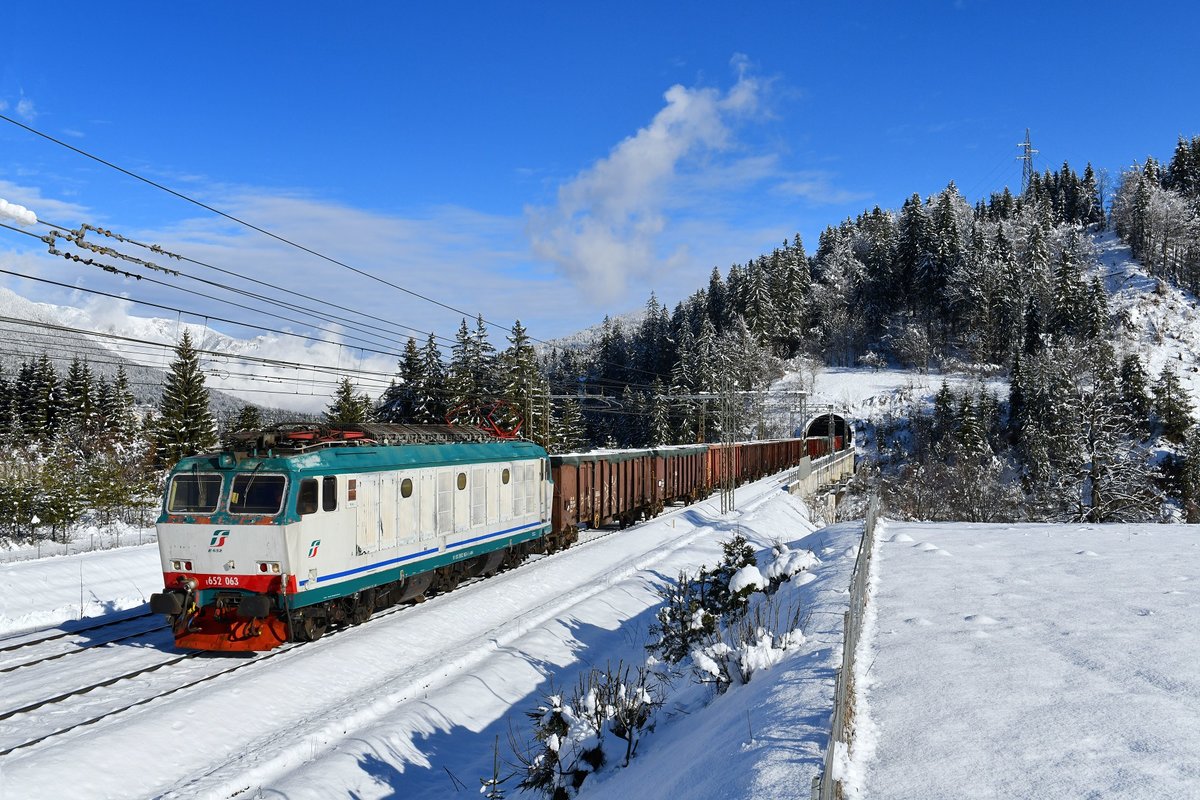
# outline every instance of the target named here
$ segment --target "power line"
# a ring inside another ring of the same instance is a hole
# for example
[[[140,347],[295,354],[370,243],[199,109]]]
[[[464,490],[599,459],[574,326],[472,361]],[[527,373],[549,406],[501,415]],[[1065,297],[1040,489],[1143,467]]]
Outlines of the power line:
[[[251,323],[220,317],[207,313],[189,310],[115,294],[7,270],[0,269],[0,273],[75,291],[80,291],[144,306],[186,315],[198,319],[221,322],[263,332],[286,336],[329,345],[344,346],[338,343],[303,334],[265,327]],[[387,351],[355,345],[350,349],[398,358],[403,354],[395,351]]]
[[[467,317],[476,317],[487,325],[512,333],[512,328],[486,319],[480,314],[474,314],[442,302],[339,260],[221,210],[68,143],[1,113],[0,120],[6,121],[35,135],[187,202],[287,245],[291,246],[325,261],[434,305]],[[527,334],[529,340],[558,350],[558,345]],[[630,368],[636,372],[651,375],[655,373],[637,368]]]
[[[31,133],[146,184],[168,193],[182,200],[278,241],[357,274],[422,300],[467,317],[483,316],[470,313],[417,292],[334,258],[219,209],[63,141],[1,113],[0,118]],[[483,319],[484,323],[511,332],[511,328]]]
[[[195,348],[197,353],[214,357],[230,358],[260,364],[290,368],[294,367],[327,371],[375,376],[388,376],[392,373],[329,365],[295,362],[258,356]],[[169,350],[175,350],[174,344],[67,326],[45,322],[12,317],[0,316],[0,323],[31,326],[86,336],[92,336],[145,346]]]
[[[392,326],[396,331],[390,331],[374,325],[366,326],[386,334],[408,331],[407,335],[418,334],[423,336],[427,332],[418,328],[389,320],[321,298],[317,298],[292,289],[255,278],[180,254],[168,251],[156,245],[147,244],[108,230],[84,224],[77,230],[38,218],[38,223],[51,227],[69,231],[81,237],[84,230],[93,230],[99,233],[142,248],[243,280],[261,287],[288,294],[338,310]],[[302,311],[333,322],[339,322],[314,310],[297,305],[274,300],[263,295],[253,295],[269,303]],[[203,279],[189,274],[176,271],[181,276],[246,295],[250,294],[247,290]],[[453,339],[435,334],[435,338],[453,344]],[[351,325],[343,320],[340,324]],[[69,239],[77,244],[76,239]]]

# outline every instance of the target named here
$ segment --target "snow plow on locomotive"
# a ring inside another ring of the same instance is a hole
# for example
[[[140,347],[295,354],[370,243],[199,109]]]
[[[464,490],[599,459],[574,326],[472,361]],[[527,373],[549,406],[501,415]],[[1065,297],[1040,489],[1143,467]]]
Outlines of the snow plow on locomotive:
[[[461,427],[366,424],[337,427],[294,425],[237,434],[230,449],[182,459],[170,473],[157,528],[165,589],[151,597],[151,611],[167,615],[180,648],[235,651],[268,650],[285,642],[318,640],[330,626],[361,624],[378,609],[454,589],[460,582],[517,565],[532,553],[554,552],[576,542],[579,529],[626,525],[658,515],[668,504],[696,502],[718,488],[724,464],[737,485],[796,466],[816,449],[811,440],[795,439],[720,445],[703,444],[550,456],[536,444]]]

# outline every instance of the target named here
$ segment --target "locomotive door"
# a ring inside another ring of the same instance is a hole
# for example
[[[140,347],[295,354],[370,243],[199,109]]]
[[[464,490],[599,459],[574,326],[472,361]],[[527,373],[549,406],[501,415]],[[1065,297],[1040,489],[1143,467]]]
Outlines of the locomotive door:
[[[501,464],[500,482],[498,491],[499,503],[499,517],[501,521],[510,521],[513,517],[514,498],[513,491],[513,484],[514,470],[512,464]]]
[[[420,536],[423,541],[436,537],[437,531],[436,478],[434,472],[430,470],[422,470],[419,475],[419,493],[420,499],[419,504]]]
[[[454,529],[455,533],[467,530],[470,525],[470,496],[468,492],[468,480],[467,471],[455,471],[455,489],[453,495],[453,513]]]
[[[379,481],[377,476],[363,476],[357,480],[357,551],[359,555],[374,552],[379,549],[380,529]]]

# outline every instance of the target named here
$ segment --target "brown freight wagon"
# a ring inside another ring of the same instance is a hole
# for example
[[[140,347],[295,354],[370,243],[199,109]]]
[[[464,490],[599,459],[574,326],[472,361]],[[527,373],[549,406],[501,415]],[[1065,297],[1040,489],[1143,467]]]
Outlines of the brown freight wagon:
[[[707,483],[703,461],[708,445],[686,445],[651,449],[568,454],[551,456],[551,467],[554,486],[552,525],[556,532],[570,528],[593,527],[616,524],[622,527],[659,513],[668,502],[692,502],[708,494],[711,484]]]
[[[772,440],[767,441],[709,445],[706,467],[709,484],[714,487],[718,485],[722,470],[722,458],[727,449],[732,450],[732,468],[735,485],[739,485],[762,478],[799,464],[802,457],[807,454],[803,440]]]

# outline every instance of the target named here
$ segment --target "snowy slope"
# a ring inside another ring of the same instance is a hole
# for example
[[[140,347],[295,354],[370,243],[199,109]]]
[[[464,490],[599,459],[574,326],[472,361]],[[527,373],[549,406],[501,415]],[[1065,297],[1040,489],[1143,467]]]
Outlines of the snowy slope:
[[[1110,231],[1096,238],[1099,255],[1099,274],[1104,280],[1109,296],[1110,311],[1119,319],[1119,349],[1139,354],[1152,381],[1166,365],[1171,365],[1179,376],[1184,387],[1190,393],[1193,408],[1200,409],[1200,304],[1194,296],[1152,276],[1131,256],[1129,248]]]
[[[173,347],[184,329],[189,330],[196,348],[218,354],[202,356],[208,388],[240,398],[241,402],[308,412],[322,411],[332,395],[332,383],[344,372],[374,397],[383,392],[395,370],[396,359],[387,355],[374,354],[335,340],[314,341],[278,334],[263,334],[241,339],[218,332],[210,326],[173,319],[131,316],[125,302],[101,297],[78,308],[31,302],[0,286],[0,316],[122,336],[135,342],[58,331],[44,332],[8,323],[3,327],[19,332],[11,360],[40,354],[44,349],[68,359],[78,353],[96,362],[96,371],[105,375],[116,371],[102,361],[123,360],[140,402],[157,402],[162,371],[170,365]],[[270,359],[302,365],[297,368],[245,363],[238,356]],[[269,328],[303,328],[302,322],[294,326],[272,319],[264,319],[259,323]],[[169,345],[165,349],[142,345],[138,341]],[[323,366],[323,370],[305,369],[303,365]],[[357,371],[379,373],[374,376],[360,376]],[[56,364],[62,373],[66,364]]]
[[[738,529],[761,551],[780,540],[815,551],[822,560],[794,590],[803,607],[806,644],[781,664],[721,696],[665,709],[656,731],[644,740],[631,767],[597,775],[586,793],[596,797],[782,797],[802,795],[821,763],[831,704],[833,669],[840,655],[840,619],[861,525],[849,524],[814,532],[805,507],[773,477],[738,489],[738,512],[722,517],[714,499],[669,512],[656,520],[584,544],[426,602],[155,700],[0,757],[0,797],[40,798],[233,797],[381,797],[440,798],[456,793],[456,779],[474,796],[481,777],[489,776],[497,736],[506,759],[508,731],[527,736],[525,715],[551,686],[566,686],[591,665],[644,661],[647,626],[659,601],[657,587],[680,570],[717,562],[720,541]],[[0,720],[0,751],[66,726],[75,714],[137,702],[186,677],[200,677],[245,659],[222,657],[189,661],[88,693],[86,705],[61,705]],[[21,685],[27,694],[43,683],[59,690],[141,666],[170,652],[169,636],[161,631],[148,638],[50,662],[44,677]],[[78,563],[62,558],[13,565],[0,585],[0,609],[38,585],[63,587],[44,594],[46,607],[59,606],[77,578]],[[146,574],[156,563],[153,548],[96,554],[95,562],[109,560],[113,573]],[[129,594],[114,581],[113,597]]]

